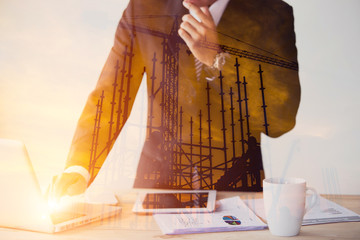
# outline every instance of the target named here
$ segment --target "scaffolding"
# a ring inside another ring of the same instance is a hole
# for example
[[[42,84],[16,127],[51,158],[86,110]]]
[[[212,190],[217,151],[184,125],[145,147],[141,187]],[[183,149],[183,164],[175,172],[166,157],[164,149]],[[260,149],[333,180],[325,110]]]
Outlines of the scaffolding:
[[[154,187],[190,189],[252,190],[261,190],[260,176],[262,172],[262,166],[257,162],[261,160],[261,153],[259,144],[250,129],[249,100],[246,76],[241,76],[240,71],[239,57],[267,63],[297,71],[297,63],[274,59],[224,46],[220,46],[236,56],[234,66],[236,74],[236,79],[226,79],[233,82],[235,88],[224,89],[223,82],[225,77],[221,70],[218,77],[220,88],[219,96],[221,104],[220,110],[221,120],[221,128],[223,140],[221,146],[216,146],[213,141],[212,130],[212,101],[211,94],[213,90],[208,81],[205,88],[206,94],[206,109],[199,109],[198,116],[191,116],[189,120],[184,118],[184,109],[179,104],[179,51],[181,43],[177,34],[179,26],[179,19],[175,16],[173,26],[168,34],[129,24],[122,26],[128,29],[162,38],[162,49],[161,62],[158,58],[158,53],[154,52],[152,60],[152,70],[150,74],[151,84],[149,94],[149,107],[147,131],[148,141],[154,133],[160,133],[161,141],[159,149],[162,160],[162,167],[140,177],[154,183]],[[108,123],[108,139],[105,148],[99,149],[98,139],[103,105],[104,91],[100,97],[97,105],[90,154],[89,169],[93,180],[95,176],[94,171],[97,167],[96,160],[103,154],[107,154],[126,120],[129,114],[130,88],[132,75],[133,47],[134,32],[130,46],[125,47],[124,57],[122,66],[116,63],[112,94],[110,119]],[[265,134],[269,133],[269,125],[267,117],[267,109],[263,70],[260,64],[258,70],[264,122]],[[154,121],[156,117],[154,110],[155,99],[161,99],[161,114],[160,125],[156,125]],[[222,154],[223,162],[214,164],[213,157]],[[161,77],[156,73],[157,65],[161,64]],[[194,129],[194,118],[199,124],[199,129]],[[226,119],[225,112],[230,111],[230,119]],[[231,141],[227,140],[227,131],[230,131]],[[225,104],[225,99],[230,102],[230,109]],[[240,144],[242,150],[237,150],[236,143]],[[190,128],[184,129],[185,122]],[[185,135],[189,142],[183,140]],[[239,114],[237,121],[235,113]],[[199,140],[193,137],[199,135]]]

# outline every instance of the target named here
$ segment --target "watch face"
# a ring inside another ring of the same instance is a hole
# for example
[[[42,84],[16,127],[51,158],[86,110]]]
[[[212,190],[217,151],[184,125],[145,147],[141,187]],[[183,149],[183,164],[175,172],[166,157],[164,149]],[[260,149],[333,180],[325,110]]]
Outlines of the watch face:
[[[222,67],[225,63],[225,57],[222,53],[219,60],[219,63]]]
[[[226,53],[220,53],[216,56],[217,62],[217,67],[219,70],[222,69],[223,65],[224,66],[226,62]]]

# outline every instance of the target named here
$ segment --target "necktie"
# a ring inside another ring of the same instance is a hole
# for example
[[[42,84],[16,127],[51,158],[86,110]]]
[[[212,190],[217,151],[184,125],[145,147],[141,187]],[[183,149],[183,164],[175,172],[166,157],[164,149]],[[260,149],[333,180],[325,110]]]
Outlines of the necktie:
[[[196,58],[195,59],[195,69],[197,81],[200,81],[201,74],[202,72],[202,68],[203,64]]]

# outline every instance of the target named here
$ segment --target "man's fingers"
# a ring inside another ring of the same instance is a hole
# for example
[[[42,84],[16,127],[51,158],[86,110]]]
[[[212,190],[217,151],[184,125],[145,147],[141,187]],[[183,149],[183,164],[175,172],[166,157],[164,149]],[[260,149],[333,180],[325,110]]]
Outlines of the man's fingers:
[[[86,190],[87,184],[85,179],[83,178],[78,178],[78,180],[73,184],[72,184],[67,188],[66,193],[67,195],[72,196],[77,195],[82,193]]]
[[[211,15],[209,11],[208,7],[200,7],[187,1],[183,1],[184,6],[190,11],[190,14],[184,15],[182,19],[183,21],[180,27],[178,32],[181,38],[183,39],[190,50],[199,61],[209,66],[213,63],[216,52],[215,50],[209,51],[203,49],[203,42],[210,42],[218,45],[218,39],[215,24]]]
[[[201,23],[208,27],[213,27],[214,24],[213,21],[212,17],[209,11],[208,7],[201,7],[201,8],[196,5],[189,2],[187,2],[183,1],[183,5],[193,14],[199,19]],[[198,22],[200,22],[199,21],[195,20]]]
[[[204,32],[200,29],[195,28],[192,24],[186,21],[185,21],[181,23],[180,27],[190,35],[192,39],[197,40],[202,40],[201,37],[205,34],[201,33]]]
[[[191,47],[194,43],[194,42],[190,35],[184,30],[180,28],[178,31],[178,32],[180,36],[185,42],[188,47],[191,48]]]
[[[60,177],[57,178],[56,183],[55,181],[53,188],[54,186],[54,195],[55,199],[60,199],[60,197],[64,195],[68,186],[71,184],[71,179],[68,178],[65,173],[63,174],[61,174]]]
[[[184,23],[186,23],[190,25],[195,29],[198,31],[201,29],[205,29],[204,28],[203,24],[197,21],[192,15],[188,14],[187,14],[182,17],[183,24]]]
[[[201,10],[205,15],[208,19],[210,17],[212,20],[212,17],[208,7],[200,7]]]
[[[203,18],[206,17],[205,15],[200,8],[196,5],[189,2],[183,1],[183,3],[184,7],[188,9],[189,11],[190,12],[191,12],[197,16],[202,21]]]
[[[60,199],[62,196],[66,195],[69,187],[77,182],[81,176],[79,174],[73,173],[63,173],[59,178],[58,176],[57,180],[54,185],[55,190],[55,194],[54,195],[56,199]]]

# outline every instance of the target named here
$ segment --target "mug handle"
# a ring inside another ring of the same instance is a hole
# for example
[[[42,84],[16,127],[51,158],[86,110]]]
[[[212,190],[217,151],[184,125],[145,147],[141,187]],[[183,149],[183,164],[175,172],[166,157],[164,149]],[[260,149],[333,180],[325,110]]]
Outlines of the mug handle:
[[[305,202],[307,202],[304,215],[312,208],[314,207],[318,200],[318,194],[315,189],[310,187],[306,187],[306,192],[312,192],[312,194],[311,198],[308,204],[308,201]]]

